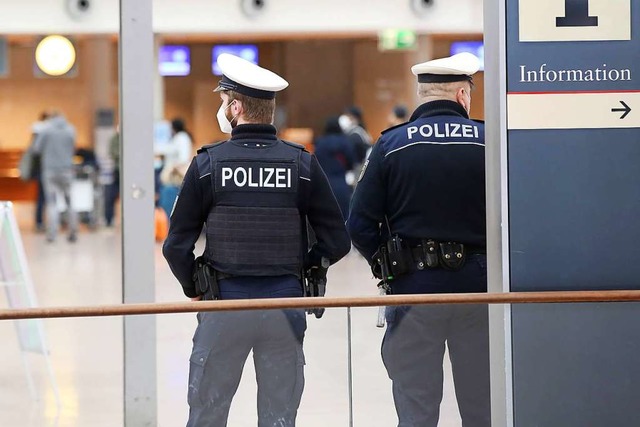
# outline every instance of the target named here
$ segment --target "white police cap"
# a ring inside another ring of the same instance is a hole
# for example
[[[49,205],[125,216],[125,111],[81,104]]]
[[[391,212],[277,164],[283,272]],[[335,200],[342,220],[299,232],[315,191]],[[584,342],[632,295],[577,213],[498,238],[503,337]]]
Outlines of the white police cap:
[[[250,97],[265,99],[274,99],[276,92],[283,90],[288,86],[288,82],[274,72],[263,68],[237,56],[225,53],[220,55],[216,61],[223,74],[222,78],[214,92],[229,90],[237,92]]]
[[[414,65],[411,69],[412,73],[417,76],[419,83],[443,83],[461,81],[472,81],[472,76],[480,69],[480,61],[476,56],[470,53],[464,52],[449,57],[437,59]]]

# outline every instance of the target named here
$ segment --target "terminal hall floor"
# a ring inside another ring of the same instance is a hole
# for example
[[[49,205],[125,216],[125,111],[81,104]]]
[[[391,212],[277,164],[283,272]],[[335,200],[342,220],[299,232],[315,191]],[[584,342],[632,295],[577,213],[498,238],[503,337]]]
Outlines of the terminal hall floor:
[[[57,409],[43,355],[21,352],[13,321],[0,321],[0,340],[2,344],[2,357],[0,365],[0,427],[110,427],[123,426],[123,317],[100,317],[43,320],[51,363],[61,398],[61,407]],[[46,244],[44,235],[32,232],[30,207],[17,205],[17,210],[22,236],[39,306],[68,306],[118,304],[122,301],[121,266],[121,232],[119,227],[94,231],[82,230],[76,243],[72,244],[61,238],[54,244]],[[304,427],[349,426],[349,375],[348,368],[347,309],[329,309],[321,320],[309,315],[305,343],[305,388],[298,414],[297,425]],[[375,327],[378,308],[353,308],[351,312],[352,334],[353,426],[388,427],[397,425],[391,390],[391,385],[381,360],[380,347],[384,329]],[[195,313],[156,315],[157,341],[157,371],[158,427],[184,426],[187,418],[187,379],[192,336],[196,326]],[[353,251],[330,271],[327,296],[376,295],[377,291],[366,262]],[[232,405],[228,426],[233,427],[256,426],[256,388],[252,357],[248,357],[241,383]],[[161,254],[161,244],[155,244],[156,302],[187,301],[178,285]],[[448,359],[445,355],[445,386],[439,427],[460,427],[460,422]],[[38,400],[34,400],[29,391],[24,362],[32,371]],[[0,303],[4,309],[9,304],[4,290],[0,295]]]

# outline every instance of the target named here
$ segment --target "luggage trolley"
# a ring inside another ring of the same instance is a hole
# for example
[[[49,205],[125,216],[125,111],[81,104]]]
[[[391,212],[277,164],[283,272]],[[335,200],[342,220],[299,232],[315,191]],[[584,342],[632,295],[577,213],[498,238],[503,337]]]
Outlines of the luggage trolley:
[[[71,203],[78,215],[79,222],[86,225],[92,230],[96,228],[98,224],[100,200],[99,199],[102,192],[101,187],[98,183],[98,174],[95,166],[88,164],[84,165],[80,164],[74,166],[74,176],[71,185]],[[64,197],[57,197],[58,208],[62,214],[63,222],[66,218],[66,214],[67,208]]]

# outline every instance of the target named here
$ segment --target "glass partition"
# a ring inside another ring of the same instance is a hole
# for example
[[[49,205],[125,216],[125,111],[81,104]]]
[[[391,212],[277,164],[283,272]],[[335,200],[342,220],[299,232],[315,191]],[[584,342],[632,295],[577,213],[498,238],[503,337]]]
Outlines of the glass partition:
[[[116,155],[110,150],[118,119],[118,72],[117,41],[109,34],[87,34],[64,37],[56,34],[44,35],[40,31],[32,34],[8,35],[0,37],[5,44],[6,72],[0,80],[4,113],[0,121],[0,201],[12,201],[12,214],[18,225],[21,239],[5,249],[5,254],[20,252],[24,248],[26,262],[19,271],[30,270],[36,297],[30,304],[73,304],[80,293],[92,293],[94,303],[113,303],[120,300],[120,218],[118,212]]]
[[[99,427],[123,425],[122,317],[49,319],[43,321],[48,334],[49,361],[41,352],[21,351],[14,327],[15,321],[0,321],[0,338],[4,344],[0,376],[7,387],[0,388],[0,425],[34,427],[39,426],[88,425]],[[348,389],[346,309],[328,309],[321,320],[306,315],[300,310],[287,310],[305,318],[307,325],[304,341],[304,364],[304,385],[300,377],[295,378],[295,388],[304,388],[297,416],[298,424],[307,426],[348,425]],[[190,386],[189,367],[199,369],[192,354],[192,338],[197,325],[194,313],[157,316],[158,333],[157,340],[158,425],[185,425],[189,414],[188,399],[194,399]],[[200,344],[205,347],[211,342],[212,349],[202,370],[191,375],[203,375],[203,384],[213,372],[226,375],[239,359],[233,349],[254,342],[257,348],[271,344],[279,335],[282,348],[297,335],[289,322],[291,318],[279,310],[214,313],[215,318],[230,322],[228,331],[235,338],[223,346],[214,346],[213,341],[201,340]],[[229,413],[229,425],[255,425],[257,418],[257,390],[254,357],[261,365],[262,378],[266,378],[273,368],[284,377],[298,370],[288,362],[288,354],[271,345],[272,358],[261,358],[248,351],[241,381],[233,399]],[[286,393],[286,403],[290,404],[291,391]],[[56,402],[56,389],[59,394],[60,406]],[[205,393],[206,387],[202,384],[200,394]],[[264,355],[264,351],[256,350],[257,355]],[[54,383],[48,371],[50,365]],[[270,382],[265,382],[264,388],[268,389]],[[265,394],[269,399],[271,392]]]
[[[304,384],[297,415],[297,426],[350,425],[350,400],[353,403],[353,426],[382,427],[398,424],[398,416],[415,417],[425,424],[452,427],[461,425],[461,415],[478,421],[485,412],[490,393],[488,387],[489,368],[483,342],[486,337],[481,318],[486,315],[486,305],[455,304],[400,306],[386,314],[393,332],[377,327],[378,308],[327,309],[321,320],[306,315]],[[637,371],[635,357],[640,346],[638,328],[628,328],[628,320],[637,311],[638,303],[512,304],[513,354],[507,356],[513,365],[516,414],[528,413],[528,418],[517,418],[518,425],[532,425],[528,420],[563,418],[569,426],[595,412],[628,421],[635,419],[633,392]],[[5,386],[0,388],[0,425],[27,427],[85,425],[101,427],[123,425],[122,317],[43,319],[48,335],[49,360],[39,350],[22,348],[13,321],[0,321],[0,339],[4,344],[0,375]],[[295,380],[285,394],[290,398],[302,385],[297,376],[300,359],[287,357],[284,344],[297,333],[283,310],[217,312],[214,317],[232,320],[233,328],[213,328],[209,331],[224,331],[235,338],[224,345],[214,345],[217,338],[199,341],[201,349],[193,352],[191,340],[197,324],[196,314],[170,314],[155,316],[158,327],[158,425],[185,425],[189,415],[188,401],[204,401],[211,387],[221,387],[234,365],[246,359],[239,385],[230,405],[228,426],[256,425],[259,405],[254,354],[247,349],[241,357],[235,357],[234,349],[247,343],[247,332],[253,335],[256,347],[273,342],[279,356],[260,360],[260,350],[256,350],[263,390],[293,374]],[[281,387],[264,394],[264,399],[275,407]],[[283,375],[267,381],[270,369]],[[546,411],[536,411],[536,405],[543,405]],[[538,319],[535,324],[524,322],[528,319]],[[428,356],[432,348],[436,357]],[[613,393],[615,400],[605,398]]]
[[[15,325],[26,321],[0,321],[0,339],[3,343],[3,354],[0,375],[3,385],[0,389],[0,425],[28,427],[88,425],[102,427],[122,425],[123,401],[122,318],[118,317],[49,319],[42,321],[46,332],[46,348],[24,345],[24,339],[30,340]],[[0,299],[5,303],[3,295]]]
[[[2,114],[0,118],[0,309],[13,308],[115,304],[122,302],[122,244],[118,178],[119,148],[114,138],[119,120],[118,103],[118,2],[112,2],[107,9],[95,10],[95,2],[54,2],[37,0],[29,3],[4,4],[0,26],[0,86]],[[123,425],[123,347],[122,318],[86,318],[0,322],[2,353],[0,400],[0,426]]]
[[[458,402],[462,402],[462,410],[466,411],[468,419],[479,420],[485,417],[485,424],[476,424],[489,426],[489,350],[487,305],[427,305],[386,307],[385,327],[377,327],[379,308],[353,308],[353,329],[352,348],[354,363],[353,377],[355,425],[370,426],[384,426],[397,425],[399,415],[405,422],[412,420],[418,425],[461,426],[461,419]]]

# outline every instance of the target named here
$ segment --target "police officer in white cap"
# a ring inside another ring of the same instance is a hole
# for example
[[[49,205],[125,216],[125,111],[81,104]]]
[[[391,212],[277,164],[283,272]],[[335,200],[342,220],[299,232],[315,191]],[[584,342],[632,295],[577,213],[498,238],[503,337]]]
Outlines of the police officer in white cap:
[[[376,276],[383,279],[389,292],[399,294],[487,292],[486,259],[484,125],[468,118],[471,105],[472,75],[479,70],[479,61],[474,55],[464,53],[415,65],[412,69],[418,80],[418,93],[421,103],[407,122],[384,131],[372,151],[354,194],[347,224],[354,245],[370,263]],[[490,427],[488,318],[486,305],[460,305],[387,307],[387,328],[382,347],[383,362],[393,383],[393,394],[400,427],[437,427],[443,384],[443,357],[446,345],[449,351],[459,409],[464,427]]]
[[[171,217],[169,234],[163,248],[164,255],[187,296],[193,300],[302,297],[301,272],[325,276],[327,264],[336,262],[350,251],[350,243],[340,210],[327,180],[314,156],[298,145],[280,140],[273,125],[276,92],[288,87],[288,83],[276,74],[235,56],[224,54],[217,59],[223,75],[218,87],[221,103],[217,116],[221,131],[232,134],[229,140],[201,148],[189,167]],[[258,387],[258,427],[294,427],[304,382],[302,345],[306,324],[304,310],[269,310],[241,312],[200,312],[190,362],[188,401],[190,408],[188,426],[225,427],[231,402],[239,383],[244,364],[249,352],[253,351]],[[205,225],[206,246],[202,256],[194,260],[194,246]],[[315,244],[309,249],[307,235],[307,220],[315,235]]]

